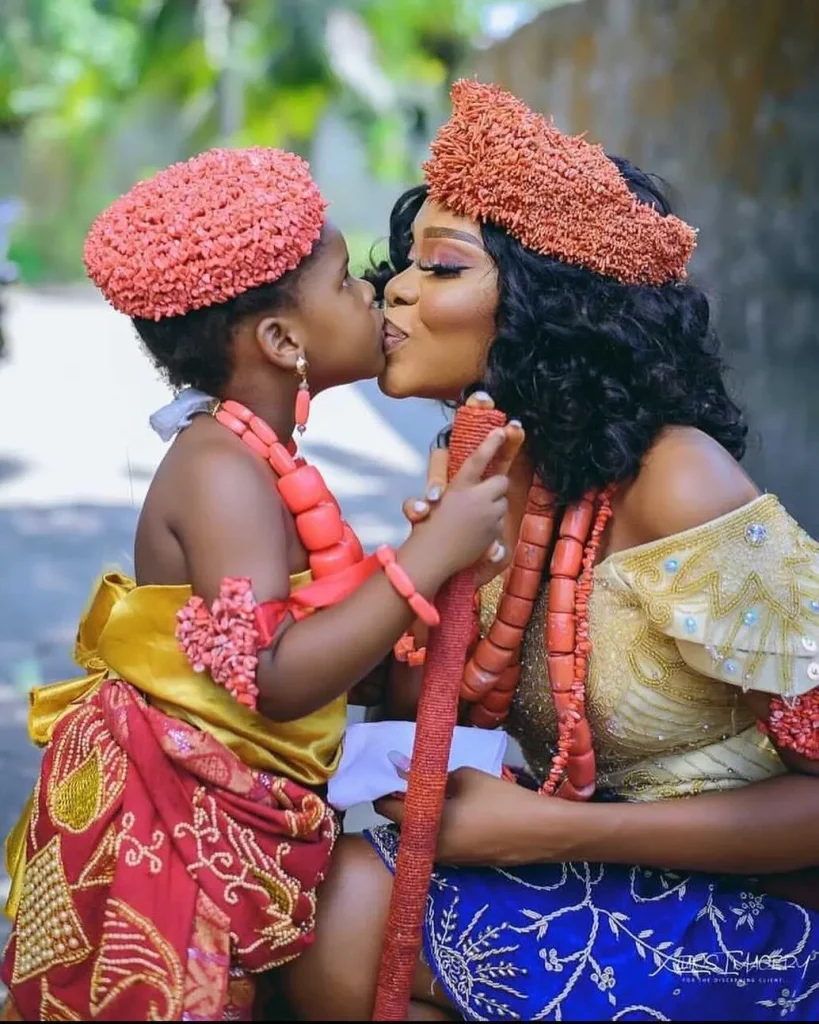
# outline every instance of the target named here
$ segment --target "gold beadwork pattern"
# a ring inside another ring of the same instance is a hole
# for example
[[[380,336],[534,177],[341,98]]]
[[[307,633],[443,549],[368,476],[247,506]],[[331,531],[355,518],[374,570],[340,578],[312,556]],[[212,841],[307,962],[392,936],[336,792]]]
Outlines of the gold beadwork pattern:
[[[108,886],[113,882],[117,863],[117,856],[119,847],[117,829],[116,824],[111,824],[106,830],[91,859],[85,864],[77,882],[73,887],[76,891],[97,886]]]
[[[136,867],[146,861],[150,875],[157,875],[161,872],[163,865],[159,852],[162,848],[166,837],[164,832],[160,829],[154,830],[151,836],[151,845],[149,846],[139,840],[131,831],[135,827],[136,821],[133,811],[123,813],[121,821],[122,828],[117,838],[117,852],[126,847],[124,862],[128,867]]]
[[[607,789],[624,794],[634,800],[666,799],[716,790],[725,790],[769,778],[782,772],[783,768],[778,756],[766,737],[753,725],[736,735],[701,748],[644,760],[605,775],[601,784]]]
[[[275,909],[275,913],[279,914],[285,917],[292,917],[295,910],[298,894],[294,887],[283,884],[280,878],[256,868],[252,868],[250,873],[258,882],[267,894],[271,905]]]
[[[53,788],[51,796],[50,811],[55,824],[69,831],[77,833],[84,831],[97,817],[100,811],[102,796],[103,779],[100,752],[96,747],[78,767]]]
[[[77,963],[89,955],[91,948],[73,904],[61,857],[60,836],[55,836],[31,859],[26,868],[20,905],[15,924],[16,943],[12,985],[17,985],[56,966]]]
[[[258,931],[258,938],[246,946],[237,946],[236,953],[240,960],[263,946],[272,954],[260,970],[269,971],[281,966],[298,957],[299,953],[282,954],[275,951],[290,947],[295,938],[310,934],[315,930],[316,898],[315,890],[305,890],[302,894],[308,903],[310,910],[306,920],[300,927],[294,926],[291,919],[282,916],[273,901],[266,910],[271,922]]]
[[[41,1000],[38,1017],[39,1021],[58,1022],[73,1022],[82,1020],[81,1016],[74,1011],[64,1003],[51,994],[48,987],[47,980],[44,976],[41,980]]]
[[[127,759],[108,731],[98,711],[93,706],[82,706],[73,711],[61,733],[54,749],[52,770],[49,777],[47,792],[48,811],[55,825],[69,832],[79,833],[84,831],[110,808],[118,798],[124,786],[127,769]]]
[[[38,775],[33,791],[31,801],[31,811],[28,826],[28,840],[32,847],[36,849],[37,845],[36,837],[39,823],[40,807],[41,777]]]
[[[181,840],[188,836],[195,842],[196,856],[188,865],[188,871],[195,878],[206,872],[224,884],[223,898],[226,905],[237,905],[241,891],[253,891],[267,898],[266,913],[270,922],[257,931],[257,938],[246,946],[236,949],[240,955],[247,956],[263,946],[270,959],[261,969],[268,969],[286,962],[276,951],[292,944],[315,928],[315,907],[302,925],[294,924],[294,914],[300,896],[312,901],[312,893],[302,889],[300,883],[283,868],[282,862],[293,850],[288,842],[279,843],[272,858],[261,848],[254,830],[243,826],[217,807],[216,801],[200,786],[193,795],[193,818],[191,822],[179,822],[174,829],[174,837]],[[224,843],[228,845],[230,852],[225,852]]]
[[[479,624],[481,635],[486,636],[489,631],[496,614],[505,583],[505,574],[500,574],[483,586],[479,592]]]
[[[819,546],[797,524],[773,496],[769,495],[698,529],[615,556],[609,561],[613,579],[636,594],[651,624],[675,640],[686,663],[695,670],[735,686],[776,694],[801,694],[815,687],[808,671],[819,645]]]
[[[153,987],[162,998],[164,1005],[151,1004],[149,1019],[157,1021],[180,1020],[183,991],[183,970],[173,947],[161,934],[153,923],[119,898],[108,897],[105,908],[101,942],[91,977],[90,1004],[92,1016],[98,1017],[132,985],[143,984]]]
[[[789,516],[774,496],[765,496],[720,519],[669,538],[610,556],[597,567],[590,605],[590,636],[593,646],[587,689],[587,710],[598,758],[600,786],[632,799],[654,799],[736,786],[780,773],[785,769],[768,741],[753,728],[754,718],[742,703],[742,688],[774,693],[801,693],[813,688],[809,668],[819,662],[819,547]],[[540,593],[523,644],[521,680],[509,720],[509,731],[519,742],[533,772],[541,778],[547,774],[556,737],[556,723],[543,644],[547,594]],[[485,622],[490,623],[498,601],[498,587],[482,589]]]

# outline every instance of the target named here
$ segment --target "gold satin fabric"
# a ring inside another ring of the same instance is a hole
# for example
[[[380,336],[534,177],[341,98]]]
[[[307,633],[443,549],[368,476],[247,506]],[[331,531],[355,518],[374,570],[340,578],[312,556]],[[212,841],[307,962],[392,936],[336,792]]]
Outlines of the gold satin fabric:
[[[212,734],[250,767],[281,774],[308,787],[325,784],[338,765],[341,741],[346,724],[346,698],[340,698],[305,718],[283,723],[271,721],[237,703],[225,689],[213,683],[207,675],[193,672],[175,638],[176,614],[192,596],[190,586],[137,586],[131,578],[115,573],[104,575],[80,624],[74,657],[87,676],[34,689],[30,694],[29,731],[33,743],[46,745],[59,718],[71,705],[88,697],[110,673],[134,685],[160,710]],[[309,581],[309,573],[292,579],[293,590]]]

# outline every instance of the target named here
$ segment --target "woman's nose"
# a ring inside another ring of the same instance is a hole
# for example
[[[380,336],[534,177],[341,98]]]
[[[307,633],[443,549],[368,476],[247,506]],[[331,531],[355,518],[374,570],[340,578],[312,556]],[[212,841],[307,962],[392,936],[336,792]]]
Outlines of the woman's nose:
[[[418,296],[412,266],[397,274],[388,281],[384,293],[387,306],[411,305],[417,302]]]

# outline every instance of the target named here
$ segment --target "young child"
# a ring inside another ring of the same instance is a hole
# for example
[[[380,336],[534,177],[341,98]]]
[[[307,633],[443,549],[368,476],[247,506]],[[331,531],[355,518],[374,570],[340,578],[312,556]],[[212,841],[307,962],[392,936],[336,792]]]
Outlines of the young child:
[[[505,442],[503,431],[491,436],[456,477],[428,522],[419,525],[397,553],[384,547],[367,559],[317,471],[297,456],[291,434],[306,423],[310,396],[330,387],[374,376],[384,367],[380,316],[371,285],[350,276],[345,240],[325,218],[325,203],[299,157],[273,149],[212,150],[137,185],[96,219],[84,254],[89,275],[112,305],[130,317],[154,361],[181,395],[153,420],[160,431],[177,436],[155,476],[139,520],[135,551],[136,581],[114,573],[103,578],[79,627],[75,657],[87,675],[33,692],[30,724],[32,739],[46,748],[34,795],[7,845],[14,930],[2,966],[9,993],[6,1020],[250,1020],[254,976],[297,956],[313,938],[317,886],[325,876],[338,827],[323,797],[340,756],[348,690],[380,664],[415,619],[435,623],[433,597],[444,580],[499,545],[506,505],[506,475],[480,478]]]

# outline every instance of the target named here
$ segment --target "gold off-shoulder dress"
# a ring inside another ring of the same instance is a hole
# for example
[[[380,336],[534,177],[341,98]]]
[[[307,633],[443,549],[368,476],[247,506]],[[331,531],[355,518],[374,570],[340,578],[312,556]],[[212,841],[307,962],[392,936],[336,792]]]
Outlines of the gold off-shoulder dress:
[[[774,495],[765,495],[736,511],[694,529],[610,556],[597,566],[590,608],[590,637],[593,645],[587,689],[587,707],[598,761],[599,787],[627,800],[654,800],[740,786],[784,772],[780,759],[741,701],[743,689],[796,697],[819,685],[819,545],[791,518]],[[547,776],[556,738],[556,723],[543,644],[546,594],[540,594],[523,644],[521,680],[509,720],[509,733],[518,740],[530,769],[539,779]],[[481,624],[487,629],[498,606],[500,579],[482,589]]]

